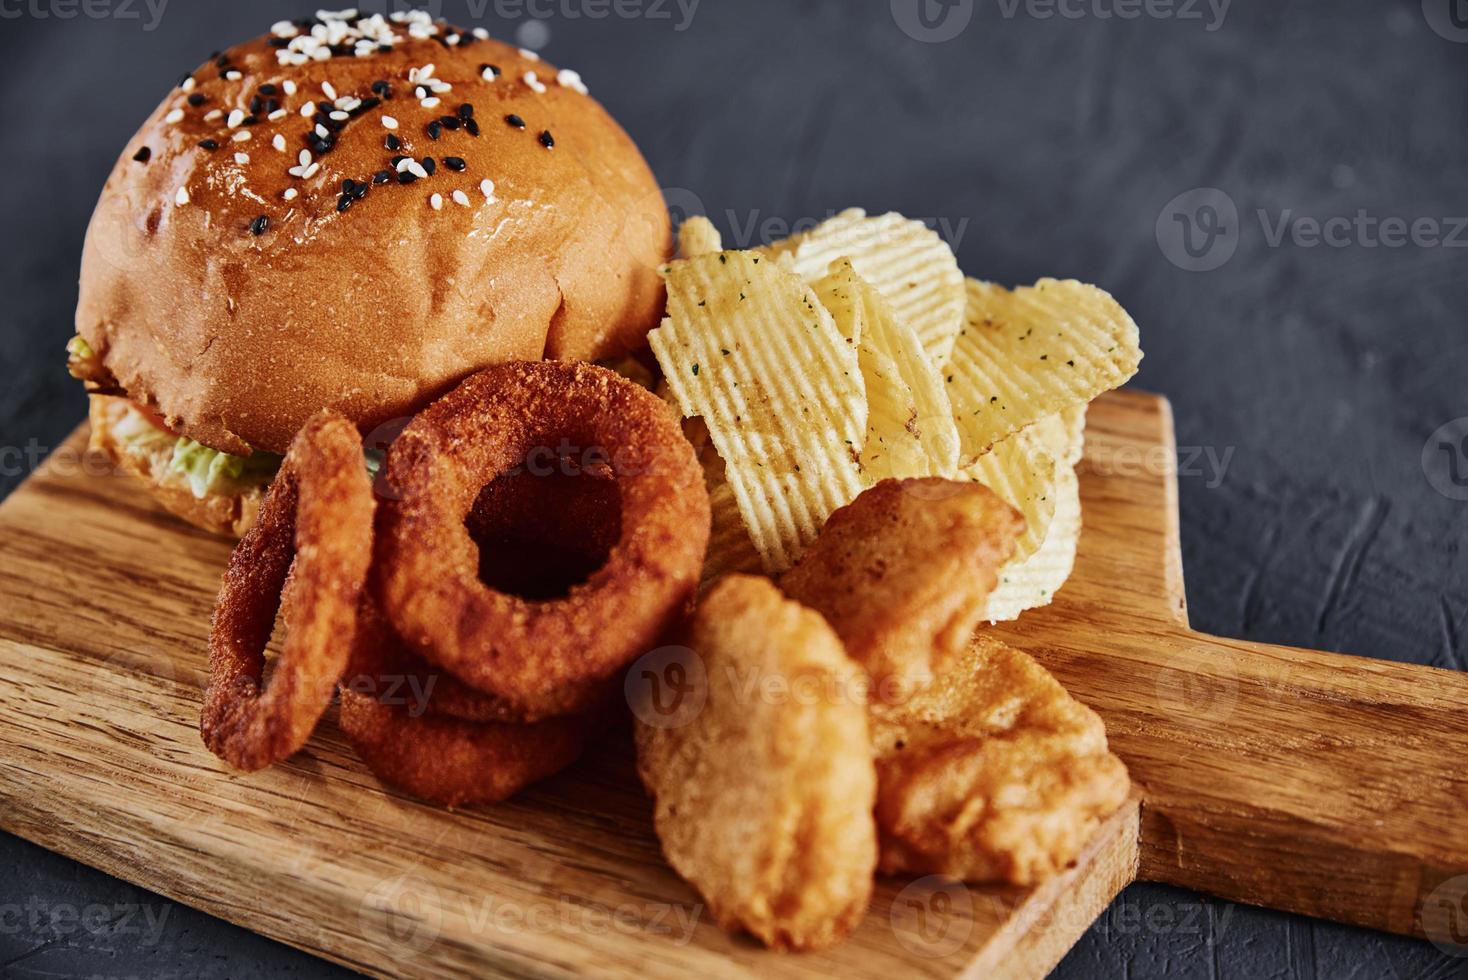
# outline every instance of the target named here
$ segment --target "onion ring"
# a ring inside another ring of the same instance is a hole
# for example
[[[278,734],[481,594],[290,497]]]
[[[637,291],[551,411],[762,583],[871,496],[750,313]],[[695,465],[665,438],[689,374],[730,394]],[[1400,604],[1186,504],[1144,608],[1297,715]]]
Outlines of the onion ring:
[[[668,406],[649,392],[607,370],[580,363],[526,362],[499,365],[478,373],[417,417],[392,444],[385,466],[387,493],[379,523],[374,588],[391,624],[416,652],[475,688],[503,699],[531,720],[573,713],[595,702],[606,681],[656,642],[684,611],[696,588],[709,534],[709,504],[698,461]],[[605,564],[563,598],[535,602],[496,590],[478,578],[478,549],[464,523],[482,489],[505,473],[579,455],[586,468],[610,470],[618,490],[621,526]]]
[[[349,667],[340,694],[339,725],[361,759],[379,779],[424,800],[449,807],[499,802],[568,766],[581,755],[590,734],[598,728],[607,712],[553,719],[526,725],[476,718],[493,699],[458,685],[448,676],[437,673],[404,648],[385,621],[365,597]]]
[[[258,521],[233,550],[216,603],[210,633],[210,678],[201,713],[200,734],[210,750],[240,770],[257,771],[288,757],[303,747],[330,703],[335,686],[346,666],[356,622],[356,612],[372,556],[373,498],[356,427],[340,415],[324,411],[309,421],[296,436],[261,509]],[[268,686],[262,689],[266,647],[281,607],[284,589],[288,634]]]

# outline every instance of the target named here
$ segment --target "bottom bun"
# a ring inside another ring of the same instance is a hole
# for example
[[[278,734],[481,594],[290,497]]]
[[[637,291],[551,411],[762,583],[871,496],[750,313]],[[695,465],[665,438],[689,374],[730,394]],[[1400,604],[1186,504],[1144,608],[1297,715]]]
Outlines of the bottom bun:
[[[198,495],[188,475],[173,465],[179,438],[157,427],[147,414],[127,398],[93,395],[90,399],[90,448],[107,456],[123,472],[138,478],[166,510],[196,526],[215,534],[240,538],[254,523],[269,482],[267,474],[240,481],[224,481]]]

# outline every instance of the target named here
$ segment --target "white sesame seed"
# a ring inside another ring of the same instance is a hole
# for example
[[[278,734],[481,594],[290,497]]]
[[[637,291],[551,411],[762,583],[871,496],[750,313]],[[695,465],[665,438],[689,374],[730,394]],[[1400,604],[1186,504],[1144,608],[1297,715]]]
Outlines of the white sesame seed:
[[[381,117],[381,122],[384,127],[389,130],[397,130],[399,125],[395,117],[385,115]]]
[[[528,87],[539,94],[543,94],[547,91],[547,87],[539,81],[537,73],[533,71],[529,71],[524,74],[523,79]]]
[[[541,60],[540,55],[534,51],[526,48],[520,48],[519,51],[520,55],[528,60],[537,62]]]
[[[175,124],[181,121],[184,117],[184,113],[182,109],[174,109],[166,115],[164,121],[169,124]]]
[[[225,79],[231,81],[238,81],[242,79],[242,73],[237,70],[233,70],[226,72]]]
[[[287,110],[283,109],[278,109],[268,115],[267,119],[273,122],[277,122],[285,118],[288,114]]]
[[[467,194],[462,190],[455,190],[452,195],[454,201],[461,206],[470,207],[470,200]]]
[[[430,97],[422,100],[421,102],[421,106],[426,109],[432,109],[437,107],[441,104],[441,100],[436,97]]]
[[[338,97],[337,92],[330,82],[322,82],[322,90],[328,99],[335,101]]]
[[[250,163],[250,158],[249,154],[241,152],[242,153],[236,153],[234,158],[236,163],[243,166]]]
[[[252,134],[246,130],[241,130],[234,133],[232,137],[233,141],[238,142],[247,142],[252,138]]]
[[[415,88],[415,97],[421,100],[422,99],[428,97],[428,91],[424,86],[420,85]]]
[[[304,149],[299,152],[298,159],[299,165],[303,169],[311,164],[312,160],[312,155],[309,150]]]
[[[430,205],[436,210],[442,210],[443,204],[442,194],[434,193],[429,200]]]
[[[309,179],[314,176],[321,168],[321,164],[318,162],[313,162],[305,171],[302,178]]]
[[[271,32],[274,36],[288,39],[294,37],[299,33],[299,29],[291,22],[287,20],[283,20],[275,23],[271,28]]]
[[[296,83],[292,80],[286,80],[283,82],[282,89],[287,96],[294,96],[297,91]]]
[[[272,140],[272,145],[278,152],[287,152],[287,144],[283,135],[277,133]]]
[[[490,39],[490,32],[486,29],[481,27],[473,29],[472,33],[475,38],[482,41]]]
[[[429,175],[425,168],[418,162],[410,158],[406,162],[408,171],[412,173],[420,179],[427,179]]]
[[[556,76],[559,84],[585,95],[590,93],[578,72],[570,69],[561,69]]]
[[[216,108],[205,114],[204,119],[206,121],[213,122],[223,117],[223,111]]]
[[[435,93],[442,94],[451,91],[453,87],[451,84],[438,79],[432,79],[427,83],[429,88]]]
[[[229,115],[227,123],[229,128],[234,129],[240,127],[247,115],[240,109],[233,109]]]
[[[481,74],[482,79],[488,82],[492,82],[496,80],[498,74],[493,67],[486,67]]]
[[[486,199],[492,202],[494,201],[495,183],[490,179],[487,178],[481,181],[480,188]]]
[[[445,42],[448,46],[453,47],[458,46],[461,40],[461,35],[457,34],[452,34],[445,37]]]
[[[190,197],[186,188],[181,186],[178,190],[175,197],[175,201],[178,206],[182,206],[187,205],[190,201]]]
[[[197,83],[196,79],[192,76],[189,76],[182,84],[181,88],[184,93],[190,93],[195,90]]]
[[[297,197],[299,192],[296,188],[288,188],[284,191],[283,196],[284,200],[291,201]]]
[[[308,102],[303,104],[299,114],[304,118],[309,118],[315,113],[315,106]]]
[[[315,134],[323,140],[329,138],[329,130],[324,126],[319,124],[314,127]]]
[[[335,111],[329,114],[329,118],[335,121],[342,122],[350,119],[349,113],[341,111]]]

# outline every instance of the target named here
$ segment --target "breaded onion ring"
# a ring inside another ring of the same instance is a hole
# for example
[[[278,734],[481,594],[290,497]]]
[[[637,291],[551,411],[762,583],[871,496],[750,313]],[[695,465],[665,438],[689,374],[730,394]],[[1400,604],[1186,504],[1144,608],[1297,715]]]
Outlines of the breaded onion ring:
[[[382,617],[364,600],[360,625],[352,649],[351,664],[342,683],[339,725],[362,760],[379,779],[424,800],[449,807],[502,801],[530,784],[553,775],[577,759],[605,713],[558,718],[527,725],[479,720],[480,716],[494,699],[463,687],[424,664],[403,647]]]
[[[582,363],[507,363],[480,372],[418,416],[392,445],[385,467],[387,494],[378,531],[375,590],[395,630],[421,655],[476,688],[506,700],[530,720],[572,713],[594,703],[607,679],[653,645],[684,609],[696,588],[709,534],[709,505],[698,462],[669,409],[651,393],[609,371]],[[617,483],[621,529],[604,565],[564,597],[536,602],[496,590],[480,581],[478,549],[464,523],[483,487],[516,468],[563,464],[568,459],[586,469],[607,469]]]
[[[199,729],[209,750],[239,769],[255,772],[290,756],[304,745],[327,707],[348,659],[358,604],[372,556],[373,497],[363,461],[361,439],[354,425],[340,415],[324,411],[307,423],[294,440],[253,526],[232,553],[215,606],[210,637],[210,680],[204,699]],[[286,588],[287,637],[268,686],[261,690],[266,651]]]

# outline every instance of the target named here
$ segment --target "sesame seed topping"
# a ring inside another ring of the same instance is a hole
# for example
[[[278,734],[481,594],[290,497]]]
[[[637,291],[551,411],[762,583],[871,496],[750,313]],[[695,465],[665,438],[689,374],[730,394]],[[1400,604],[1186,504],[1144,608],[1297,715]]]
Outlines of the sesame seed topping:
[[[502,74],[501,69],[494,65],[486,64],[481,66],[480,72],[483,80],[492,82]]]
[[[252,137],[251,131],[246,130],[239,130],[233,134],[232,139],[235,142],[248,142]]]
[[[390,133],[385,140],[385,148],[391,151],[398,151],[401,147],[401,142],[398,137]]]
[[[268,228],[269,224],[269,220],[268,216],[263,214],[254,219],[250,227],[251,232],[257,237],[263,234]]]
[[[299,165],[303,168],[310,165],[312,161],[312,155],[309,150],[302,150],[298,153],[298,159]]]
[[[242,73],[237,70],[231,70],[226,72],[225,72],[223,77],[227,80],[232,81],[238,81],[242,79]]]
[[[330,138],[330,131],[323,125],[317,124],[314,129],[314,132],[317,137],[323,140]]]
[[[151,150],[148,146],[143,146],[135,153],[132,159],[137,162],[146,163],[151,159]]]
[[[336,121],[341,122],[347,121],[351,118],[348,112],[339,110],[329,113],[329,118]]]
[[[278,152],[287,152],[287,142],[282,134],[276,133],[272,140],[272,145]]]
[[[246,114],[241,109],[234,109],[229,115],[227,122],[229,128],[234,129],[240,127],[246,118]]]
[[[180,187],[177,192],[175,198],[175,205],[184,206],[190,203],[190,197],[188,192],[185,187]]]
[[[377,80],[372,85],[372,90],[380,96],[384,98],[391,98],[391,85],[385,80]]]
[[[523,79],[526,85],[538,94],[543,94],[547,91],[547,87],[540,81],[536,72],[532,71],[528,71],[523,74]]]
[[[494,195],[495,189],[495,185],[493,180],[487,178],[482,180],[479,186],[486,199],[492,203],[495,199]]]
[[[442,132],[442,126],[440,122],[435,121],[428,124],[426,128],[427,133],[432,140],[436,140],[440,139]]]
[[[207,102],[207,97],[197,92],[188,96],[187,100],[190,106],[197,107],[201,106]]]
[[[583,95],[589,94],[589,89],[584,83],[578,72],[568,69],[561,69],[557,75],[557,81],[561,86],[569,88]]]
[[[208,122],[214,122],[224,117],[224,112],[220,109],[216,108],[205,114],[204,120]]]
[[[462,158],[453,156],[445,156],[443,160],[444,165],[455,172],[464,172],[467,167],[466,161]]]
[[[475,39],[481,40],[488,40],[490,37],[490,32],[486,29],[481,27],[479,28],[474,28],[471,33]]]
[[[462,190],[454,190],[452,196],[453,200],[461,206],[466,207],[470,207],[470,200],[467,194]]]
[[[480,128],[476,119],[469,118],[464,121],[464,130],[474,137],[480,136]]]
[[[518,114],[510,114],[505,117],[505,121],[511,126],[522,130],[526,128],[526,123]]]
[[[271,113],[267,118],[270,121],[277,122],[287,117],[288,113],[286,109],[282,108]]]
[[[330,82],[323,81],[321,87],[323,92],[327,97],[329,99],[335,101],[338,97],[337,92]]]
[[[197,83],[196,79],[192,75],[186,76],[179,87],[186,93],[193,92],[196,87]]]
[[[437,107],[441,104],[441,100],[435,96],[426,98],[421,101],[422,107],[426,109],[432,109]]]
[[[279,93],[278,87],[271,83],[261,84],[258,91],[265,96],[273,96]]]
[[[288,188],[284,191],[283,196],[284,200],[289,201],[294,201],[300,192],[295,188]]]
[[[521,56],[531,61],[537,62],[541,60],[540,55],[534,51],[523,47],[518,50]]]
[[[430,156],[426,156],[422,159],[421,164],[429,177],[436,173],[437,167],[435,159]]]
[[[462,120],[468,120],[474,117],[474,108],[472,104],[465,103],[460,105],[457,110],[458,117]]]
[[[242,166],[250,164],[250,157],[248,153],[239,152],[235,154],[234,158],[236,163]]]
[[[343,213],[350,208],[354,202],[354,198],[348,194],[342,194],[338,201],[336,209],[338,213]]]
[[[539,137],[539,141],[545,148],[550,149],[554,148],[555,144],[555,140],[549,130],[542,132]]]
[[[302,105],[301,109],[299,114],[303,117],[310,118],[315,112],[315,108],[310,102]]]
[[[219,144],[215,139],[207,138],[199,141],[198,146],[207,150],[212,151],[218,150]]]
[[[406,162],[406,170],[419,179],[425,179],[430,176],[431,172],[424,165],[410,159]],[[432,158],[424,158],[426,160]]]
[[[395,130],[398,128],[399,124],[395,117],[385,115],[381,117],[381,122],[384,127],[389,130]]]
[[[181,121],[184,117],[184,113],[182,109],[174,109],[165,116],[164,121],[169,124],[175,124]]]
[[[373,175],[373,184],[383,184],[387,183],[392,179],[393,173],[391,170],[380,170]]]
[[[435,193],[430,197],[429,202],[434,210],[442,210],[443,204],[442,194]]]
[[[297,84],[292,80],[287,79],[283,83],[282,87],[284,92],[287,96],[294,96],[297,91]]]

